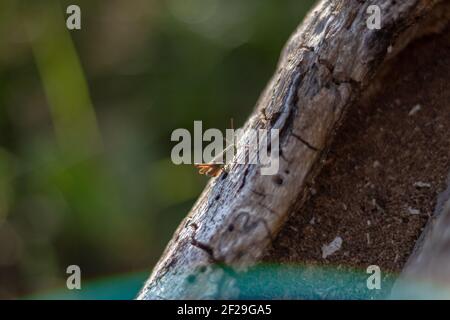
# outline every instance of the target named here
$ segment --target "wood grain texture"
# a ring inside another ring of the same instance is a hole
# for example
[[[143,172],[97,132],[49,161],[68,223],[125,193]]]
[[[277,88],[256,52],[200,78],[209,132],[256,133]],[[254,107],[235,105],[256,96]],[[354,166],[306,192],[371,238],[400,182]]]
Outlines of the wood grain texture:
[[[293,209],[303,204],[308,194],[309,186],[321,168],[323,159],[336,131],[353,103],[367,87],[375,74],[382,66],[385,60],[408,41],[412,30],[430,11],[438,1],[426,0],[406,0],[402,1],[380,0],[368,1],[346,0],[329,1],[323,0],[317,4],[290,38],[283,51],[275,74],[261,96],[254,111],[244,126],[244,139],[251,128],[280,129],[280,166],[278,175],[266,176],[260,174],[260,165],[238,164],[245,156],[241,151],[236,154],[237,161],[217,177],[211,180],[189,214],[179,226],[152,274],[138,296],[138,299],[190,299],[231,298],[239,295],[234,276],[258,261]],[[379,5],[382,12],[382,29],[370,30],[366,27],[367,7],[371,4]],[[269,121],[262,119],[263,112]]]

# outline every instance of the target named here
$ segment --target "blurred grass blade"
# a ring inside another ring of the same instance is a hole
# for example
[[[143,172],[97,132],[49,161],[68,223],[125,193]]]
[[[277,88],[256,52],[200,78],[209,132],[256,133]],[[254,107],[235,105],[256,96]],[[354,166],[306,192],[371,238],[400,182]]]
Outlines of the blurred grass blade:
[[[26,7],[26,19],[25,24],[37,65],[49,103],[58,140],[63,152],[72,159],[90,157],[100,146],[100,136],[96,121],[95,113],[92,105],[86,80],[75,48],[65,22],[64,10],[57,1],[42,1],[46,5],[34,4]]]

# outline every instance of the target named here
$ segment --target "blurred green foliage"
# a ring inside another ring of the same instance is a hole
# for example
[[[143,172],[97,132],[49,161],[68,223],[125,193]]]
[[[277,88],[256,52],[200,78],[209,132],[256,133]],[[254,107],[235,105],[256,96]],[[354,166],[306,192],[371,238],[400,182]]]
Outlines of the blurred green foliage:
[[[274,70],[282,46],[312,4],[313,0],[153,0],[113,1],[1,0],[0,8],[0,298],[14,298],[65,287],[66,267],[74,263],[81,266],[83,281],[119,274],[137,274],[129,282],[119,281],[127,290],[118,290],[108,281],[109,297],[131,298],[130,291],[139,289],[142,274],[148,274],[180,221],[186,214],[207,181],[189,166],[174,166],[170,160],[170,134],[176,127],[192,129],[194,120],[202,120],[205,127],[226,128],[231,117],[241,126]],[[65,9],[70,4],[79,4],[82,12],[82,30],[70,31],[65,28]]]

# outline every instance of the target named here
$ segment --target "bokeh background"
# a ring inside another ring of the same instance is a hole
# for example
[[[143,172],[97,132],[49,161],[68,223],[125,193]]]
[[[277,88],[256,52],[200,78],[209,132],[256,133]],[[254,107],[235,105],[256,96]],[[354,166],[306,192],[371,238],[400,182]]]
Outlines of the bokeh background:
[[[313,4],[314,0],[103,0],[69,1],[47,0],[1,0],[0,5],[0,298],[112,298],[129,299],[134,297],[156,262],[181,219],[185,216],[208,180],[189,166],[176,166],[170,161],[171,133],[176,128],[193,129],[193,120],[202,120],[204,128],[227,128],[232,117],[238,126],[242,125],[274,70],[283,44]],[[65,27],[66,9],[69,4],[79,4],[82,14],[82,30],[69,31]],[[79,265],[82,272],[82,291],[66,290],[66,267],[73,264]]]

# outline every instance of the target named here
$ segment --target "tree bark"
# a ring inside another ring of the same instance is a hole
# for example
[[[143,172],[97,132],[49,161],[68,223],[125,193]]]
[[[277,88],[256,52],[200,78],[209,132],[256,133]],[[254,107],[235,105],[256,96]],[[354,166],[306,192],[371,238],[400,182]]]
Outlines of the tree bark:
[[[277,175],[270,176],[260,175],[260,165],[233,163],[229,169],[210,181],[191,211],[178,228],[137,299],[190,299],[231,298],[239,295],[234,276],[259,260],[294,208],[301,207],[309,193],[309,186],[320,170],[335,133],[353,104],[368,87],[372,78],[383,66],[385,61],[397,53],[415,36],[424,31],[422,27],[439,0],[407,0],[401,1],[379,0],[370,1],[344,0],[335,1],[323,0],[317,4],[290,38],[283,51],[276,72],[243,128],[244,138],[248,138],[250,129],[280,129],[280,167]],[[381,29],[370,30],[366,23],[368,16],[367,9],[369,5],[378,5],[381,10]],[[245,159],[245,152],[237,152],[236,159]]]

